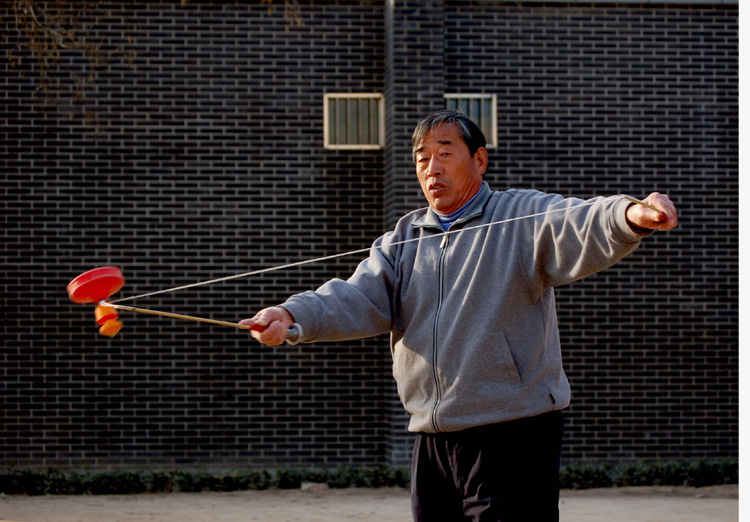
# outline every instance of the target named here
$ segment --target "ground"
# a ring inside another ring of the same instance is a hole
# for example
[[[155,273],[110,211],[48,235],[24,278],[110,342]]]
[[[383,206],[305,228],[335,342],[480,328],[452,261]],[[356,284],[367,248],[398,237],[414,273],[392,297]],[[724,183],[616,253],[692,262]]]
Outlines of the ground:
[[[408,490],[400,488],[360,489],[329,489],[279,490],[187,494],[189,493],[85,496],[0,496],[0,521],[25,522],[231,522],[272,520],[276,522],[341,522],[346,521],[369,522],[411,522]],[[671,487],[603,489],[561,492],[560,522],[698,522],[736,522],[738,518],[738,485],[703,488],[679,488]]]

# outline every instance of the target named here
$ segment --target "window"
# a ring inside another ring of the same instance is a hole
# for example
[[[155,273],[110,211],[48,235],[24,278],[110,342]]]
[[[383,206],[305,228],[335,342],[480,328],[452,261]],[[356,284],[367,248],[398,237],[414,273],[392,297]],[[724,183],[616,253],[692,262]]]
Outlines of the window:
[[[385,118],[384,99],[381,93],[354,93],[348,94],[340,93],[334,94],[330,93],[324,95],[324,147],[328,149],[355,149],[368,150],[383,149],[385,142]]]
[[[487,141],[488,148],[497,147],[497,102],[496,95],[488,94],[445,94],[446,104],[446,108],[451,109],[457,109],[463,112],[473,121],[478,125],[483,132]]]

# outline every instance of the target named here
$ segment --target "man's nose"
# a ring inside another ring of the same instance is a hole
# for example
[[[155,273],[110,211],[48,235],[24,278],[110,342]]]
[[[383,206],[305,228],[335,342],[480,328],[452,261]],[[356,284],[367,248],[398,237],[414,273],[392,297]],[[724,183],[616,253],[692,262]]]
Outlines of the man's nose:
[[[442,171],[442,165],[438,157],[433,157],[430,161],[427,171],[427,175],[432,177],[441,175]]]

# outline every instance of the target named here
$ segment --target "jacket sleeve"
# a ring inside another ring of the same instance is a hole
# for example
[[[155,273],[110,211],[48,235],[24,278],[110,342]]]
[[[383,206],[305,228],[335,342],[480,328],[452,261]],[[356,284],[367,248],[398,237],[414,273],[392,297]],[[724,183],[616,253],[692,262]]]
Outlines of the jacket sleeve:
[[[394,261],[387,253],[384,243],[388,243],[389,233],[374,242],[368,257],[360,263],[352,276],[345,280],[333,279],[325,283],[315,291],[309,291],[290,297],[282,306],[291,313],[295,320],[302,328],[301,342],[326,341],[338,341],[370,337],[389,331],[392,322],[391,305],[391,296],[395,269]]]
[[[629,203],[620,196],[598,197],[587,200],[546,195],[537,199],[535,211],[544,213],[516,231],[533,235],[533,242],[527,242],[531,247],[525,251],[527,272],[532,285],[539,290],[572,282],[612,266],[637,248],[642,238],[648,234],[634,231],[627,222],[625,213]]]

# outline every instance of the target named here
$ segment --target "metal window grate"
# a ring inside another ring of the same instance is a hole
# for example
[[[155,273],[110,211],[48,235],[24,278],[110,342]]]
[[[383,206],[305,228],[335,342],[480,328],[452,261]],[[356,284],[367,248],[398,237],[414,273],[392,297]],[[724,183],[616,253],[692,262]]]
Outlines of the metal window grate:
[[[330,93],[324,95],[324,146],[328,149],[382,149],[385,141],[384,99],[381,93]]]
[[[488,94],[445,94],[446,104],[446,108],[451,109],[457,109],[463,112],[478,125],[484,134],[487,141],[488,148],[492,148],[497,147],[497,106],[496,95]]]

